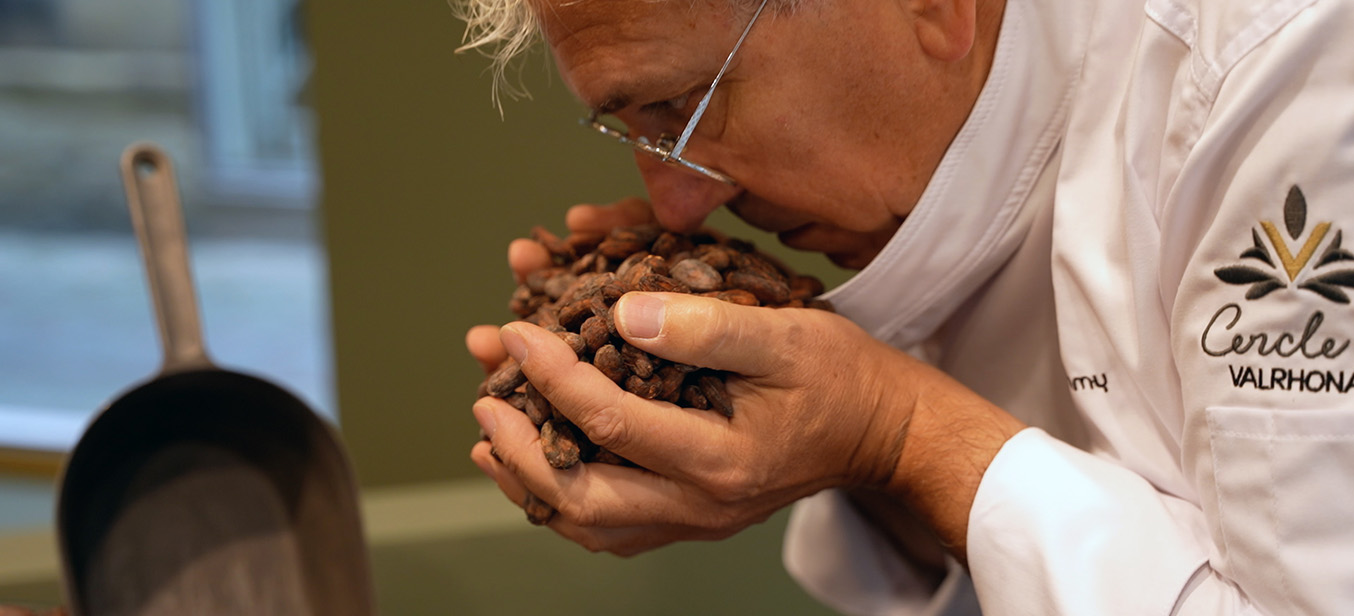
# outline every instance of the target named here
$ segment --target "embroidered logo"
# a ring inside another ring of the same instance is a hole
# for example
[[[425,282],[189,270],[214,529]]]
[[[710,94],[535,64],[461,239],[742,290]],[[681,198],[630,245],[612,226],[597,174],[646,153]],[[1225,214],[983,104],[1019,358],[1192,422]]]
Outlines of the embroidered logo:
[[[1252,229],[1252,246],[1243,251],[1238,257],[1248,262],[1217,268],[1214,272],[1218,279],[1232,285],[1251,285],[1244,297],[1248,300],[1259,299],[1276,290],[1292,286],[1315,293],[1333,302],[1349,305],[1350,297],[1341,287],[1354,288],[1354,268],[1336,268],[1331,266],[1354,260],[1354,254],[1342,248],[1342,231],[1336,230],[1332,239],[1326,245],[1311,267],[1307,267],[1332,228],[1332,222],[1318,222],[1304,241],[1298,242],[1306,230],[1307,204],[1301,189],[1295,185],[1289,190],[1283,209],[1284,228],[1294,244],[1290,245],[1273,222],[1261,220],[1260,228],[1264,233],[1264,239],[1259,231]],[[1299,283],[1299,275],[1309,268],[1309,273]],[[1258,261],[1268,267],[1249,264],[1249,261]],[[1271,255],[1271,247],[1278,260],[1278,265]]]

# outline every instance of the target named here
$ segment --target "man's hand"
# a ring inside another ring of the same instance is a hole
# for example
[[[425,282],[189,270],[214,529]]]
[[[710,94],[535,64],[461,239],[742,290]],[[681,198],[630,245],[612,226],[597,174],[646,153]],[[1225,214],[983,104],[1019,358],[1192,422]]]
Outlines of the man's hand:
[[[643,399],[623,391],[595,368],[581,361],[556,335],[525,323],[508,324],[500,333],[504,348],[520,361],[531,383],[595,442],[641,465],[645,470],[602,464],[584,464],[562,472],[549,466],[540,448],[538,432],[525,416],[500,400],[485,397],[475,404],[475,415],[492,442],[475,445],[471,457],[520,506],[529,492],[559,511],[549,524],[556,531],[590,549],[629,555],[679,540],[724,538],[764,519],[787,504],[828,487],[858,485],[887,486],[894,477],[921,377],[933,372],[915,360],[875,340],[841,316],[817,310],[752,308],[687,295],[630,293],[615,304],[617,327],[629,343],[668,360],[735,372],[728,385],[736,409],[733,418]]]
[[[604,235],[613,228],[639,225],[654,222],[654,215],[648,201],[634,197],[629,197],[608,205],[581,204],[571,207],[566,215],[565,223],[570,233],[583,235],[590,234]],[[510,267],[518,283],[522,282],[531,272],[549,267],[551,263],[550,254],[543,245],[530,239],[522,238],[510,243],[508,253]]]

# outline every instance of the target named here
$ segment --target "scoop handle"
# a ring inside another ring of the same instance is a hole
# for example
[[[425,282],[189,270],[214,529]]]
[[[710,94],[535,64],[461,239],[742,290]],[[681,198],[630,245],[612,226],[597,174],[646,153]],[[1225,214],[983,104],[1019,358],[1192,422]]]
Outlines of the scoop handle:
[[[163,348],[162,374],[211,367],[203,339],[190,267],[186,233],[173,165],[168,155],[154,144],[139,141],[125,149],[119,161],[132,222],[141,248]]]

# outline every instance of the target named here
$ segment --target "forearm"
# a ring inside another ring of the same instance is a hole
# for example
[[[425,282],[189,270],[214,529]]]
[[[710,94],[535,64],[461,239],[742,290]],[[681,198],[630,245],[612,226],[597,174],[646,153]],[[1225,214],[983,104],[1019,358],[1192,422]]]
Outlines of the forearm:
[[[1007,440],[1026,427],[1023,423],[953,380],[943,377],[930,380],[930,384],[916,396],[895,470],[882,490],[909,508],[935,535],[956,559],[967,565],[967,534],[970,511],[985,471]]]

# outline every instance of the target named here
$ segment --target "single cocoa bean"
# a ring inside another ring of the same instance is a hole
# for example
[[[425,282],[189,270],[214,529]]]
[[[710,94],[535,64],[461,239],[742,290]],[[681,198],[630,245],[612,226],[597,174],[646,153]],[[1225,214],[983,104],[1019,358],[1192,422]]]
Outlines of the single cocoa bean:
[[[520,366],[516,360],[509,358],[487,379],[487,394],[499,398],[505,398],[517,388],[526,382],[526,377],[523,373]]]
[[[696,259],[709,265],[717,271],[723,271],[730,267],[733,258],[737,251],[724,245],[714,244],[708,244],[697,246],[693,253]]]
[[[610,341],[610,335],[605,320],[601,317],[594,315],[585,320],[579,327],[579,334],[589,351],[595,352]]]
[[[700,386],[694,383],[684,384],[681,398],[681,402],[683,406],[700,410],[707,410],[711,407],[708,400],[704,395]]]
[[[610,379],[618,384],[622,384],[630,374],[624,365],[620,352],[615,346],[607,344],[600,347],[594,354],[593,365]]]
[[[560,325],[571,331],[577,331],[583,322],[594,315],[593,311],[588,302],[575,302],[560,305],[557,312],[557,319]]]
[[[580,447],[572,426],[566,422],[555,420],[548,420],[540,426],[540,439],[543,452],[547,460],[554,468],[564,470],[572,467],[580,461]]]
[[[613,234],[600,242],[597,251],[602,255],[610,259],[621,260],[640,250],[644,250],[648,247],[648,243],[636,235],[632,234],[625,234],[620,237]]]
[[[693,246],[692,242],[688,237],[670,232],[664,232],[655,239],[650,249],[651,252],[664,258],[668,259],[680,252],[691,250]]]
[[[555,411],[553,405],[529,382],[525,387],[523,395],[525,404],[522,409],[529,419],[535,426],[539,427],[554,416]]]
[[[583,336],[577,333],[566,331],[561,331],[556,334],[573,350],[575,354],[581,358],[584,354],[592,351],[593,349],[589,347]]]
[[[575,259],[577,255],[571,245],[554,234],[542,226],[536,226],[531,229],[531,234],[534,240],[542,244],[551,255],[558,260],[571,260]]]
[[[725,273],[725,284],[729,287],[750,291],[761,303],[769,305],[778,305],[789,301],[790,290],[788,284],[781,280],[768,276],[763,272],[745,269],[734,269]]]
[[[656,275],[646,275],[639,279],[634,286],[634,290],[645,292],[663,292],[690,293],[691,289],[688,285],[668,276]]]
[[[651,400],[656,398],[662,387],[662,379],[655,376],[644,378],[633,374],[626,378],[624,385],[624,389],[630,393],[643,398]]]
[[[796,275],[790,281],[790,292],[791,299],[797,299],[806,301],[824,293],[825,289],[823,283],[815,277],[800,275]]]
[[[723,285],[723,278],[719,272],[709,264],[697,259],[686,259],[678,262],[670,268],[672,278],[686,285],[692,292],[701,293],[719,290]]]
[[[630,270],[637,264],[651,254],[646,250],[642,250],[630,255],[622,260],[615,270],[616,277],[620,280],[624,280],[628,275]]]
[[[549,278],[544,284],[543,289],[544,294],[553,301],[558,299],[577,281],[578,277],[571,273],[563,272]]]
[[[619,348],[620,354],[625,367],[631,372],[642,379],[649,379],[655,373],[655,359],[651,355],[627,342],[623,342]]]
[[[717,292],[714,296],[721,300],[740,305],[749,306],[760,306],[761,303],[757,296],[751,292],[743,289],[727,289],[722,291]]]
[[[710,373],[705,373],[697,376],[696,381],[702,393],[709,402],[710,408],[719,412],[726,417],[731,418],[734,412],[733,404],[727,392],[724,380]]]
[[[523,507],[524,511],[529,522],[534,525],[545,525],[552,519],[556,512],[554,508],[531,492],[527,492],[524,500]]]

